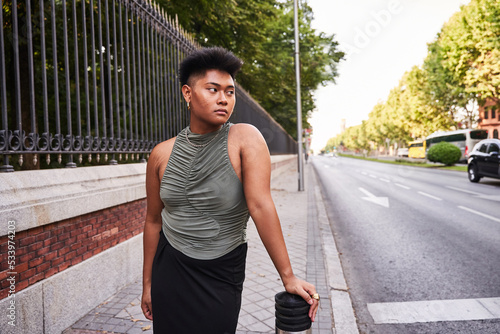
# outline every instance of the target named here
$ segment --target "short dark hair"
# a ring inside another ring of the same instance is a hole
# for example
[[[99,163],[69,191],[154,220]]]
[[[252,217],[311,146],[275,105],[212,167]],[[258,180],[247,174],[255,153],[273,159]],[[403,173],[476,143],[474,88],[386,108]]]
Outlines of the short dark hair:
[[[191,53],[181,62],[179,70],[180,81],[181,85],[188,84],[189,79],[194,75],[204,75],[207,70],[216,69],[230,74],[234,81],[236,74],[241,68],[243,62],[231,52],[221,47],[210,47],[208,48],[202,48]]]

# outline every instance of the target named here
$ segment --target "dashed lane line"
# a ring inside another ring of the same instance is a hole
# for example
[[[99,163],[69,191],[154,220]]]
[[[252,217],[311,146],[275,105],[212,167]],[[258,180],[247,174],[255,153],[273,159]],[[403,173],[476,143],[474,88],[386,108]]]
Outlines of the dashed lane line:
[[[381,178],[378,179],[384,182],[390,183],[391,181],[387,179]]]
[[[483,217],[497,222],[500,222],[500,219],[483,213],[463,206],[458,206],[458,208]]]
[[[395,185],[404,189],[408,190],[412,189],[410,187],[397,183],[395,183]]]
[[[440,198],[429,194],[419,191],[418,191],[418,193],[424,196],[440,201],[443,199]]]
[[[494,298],[467,299],[447,300],[415,301],[409,302],[373,303],[366,304],[375,324],[393,324],[414,323],[447,321],[466,321],[475,320],[500,319],[500,298]]]
[[[471,191],[464,189],[458,188],[451,186],[446,186],[446,188],[462,192],[475,195],[480,195],[482,194],[472,191]]]

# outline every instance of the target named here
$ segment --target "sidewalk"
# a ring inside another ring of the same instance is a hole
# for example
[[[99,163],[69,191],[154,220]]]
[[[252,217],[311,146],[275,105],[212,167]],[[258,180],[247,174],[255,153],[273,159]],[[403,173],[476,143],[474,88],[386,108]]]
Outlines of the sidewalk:
[[[323,202],[313,169],[310,163],[305,165],[305,191],[299,193],[296,167],[292,164],[285,172],[273,178],[271,186],[273,198],[281,221],[283,232],[295,275],[314,284],[321,297],[320,307],[316,320],[312,326],[312,333],[325,334],[344,334],[357,333],[355,321],[338,257],[324,209]],[[248,224],[248,250],[245,282],[243,292],[242,305],[236,334],[252,334],[275,333],[274,295],[284,289],[277,273],[259,237],[251,219]],[[143,316],[140,306],[141,290],[141,277],[105,301],[69,328],[63,334],[126,333],[131,334],[141,333],[152,334],[152,323]],[[332,304],[331,295],[336,296]],[[325,262],[325,254],[329,260]]]

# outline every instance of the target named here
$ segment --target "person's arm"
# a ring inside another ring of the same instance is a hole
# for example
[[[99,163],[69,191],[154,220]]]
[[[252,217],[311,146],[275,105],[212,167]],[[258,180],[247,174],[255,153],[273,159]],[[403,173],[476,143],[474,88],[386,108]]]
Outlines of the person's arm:
[[[287,292],[299,295],[311,305],[309,315],[314,322],[319,303],[310,297],[317,292],[314,285],[299,279],[294,274],[291,265],[283,236],[279,219],[271,194],[270,185],[271,166],[269,153],[266,142],[258,130],[252,126],[247,126],[238,128],[241,147],[240,155],[241,159],[242,179],[247,205],[251,216],[257,228],[259,235],[279,274]]]
[[[146,185],[147,207],[146,217],[144,226],[143,241],[144,256],[143,269],[143,290],[141,302],[141,307],[146,319],[153,320],[153,313],[151,301],[151,281],[153,260],[156,252],[159,236],[162,226],[161,212],[164,206],[159,195],[161,179],[162,160],[165,156],[163,154],[165,144],[159,144],[151,153],[147,163],[146,178]]]

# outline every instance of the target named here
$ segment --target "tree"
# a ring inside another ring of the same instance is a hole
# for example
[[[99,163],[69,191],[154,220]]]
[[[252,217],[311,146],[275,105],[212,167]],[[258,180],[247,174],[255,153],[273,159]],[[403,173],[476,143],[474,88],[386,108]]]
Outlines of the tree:
[[[443,27],[435,42],[429,46],[429,54],[423,66],[429,74],[430,83],[428,92],[429,100],[433,105],[441,108],[443,112],[451,111],[456,121],[466,121],[470,127],[475,121],[475,104],[484,105],[487,99],[498,99],[499,95],[500,73],[500,7],[497,0],[472,0],[467,6],[463,6],[460,11],[453,15]],[[465,115],[460,120],[460,111]]]
[[[180,25],[194,34],[197,42],[204,46],[224,46],[245,61],[242,70],[238,77],[238,81],[267,112],[290,134],[296,138],[296,98],[295,77],[293,3],[273,0],[220,0],[216,1],[196,0],[174,1],[160,0],[159,4],[165,8],[170,15],[174,14],[178,15]],[[338,49],[338,45],[333,36],[318,32],[311,27],[313,16],[312,10],[305,1],[301,3],[299,19],[300,41],[302,120],[305,128],[310,127],[307,118],[313,111],[315,107],[313,95],[318,86],[333,82],[338,75],[337,65],[344,55]]]
[[[496,0],[472,0],[468,5],[464,6],[445,23],[434,41],[428,45],[428,53],[422,66],[414,66],[411,71],[404,74],[399,83],[389,94],[386,101],[378,103],[372,110],[366,123],[367,139],[375,144],[382,146],[387,139],[400,143],[408,141],[412,138],[422,138],[438,130],[449,130],[463,126],[472,127],[477,117],[477,105],[484,106],[487,101],[491,104],[500,104],[500,3]],[[356,136],[356,132],[349,129],[340,137],[355,148],[355,142],[347,136]]]

